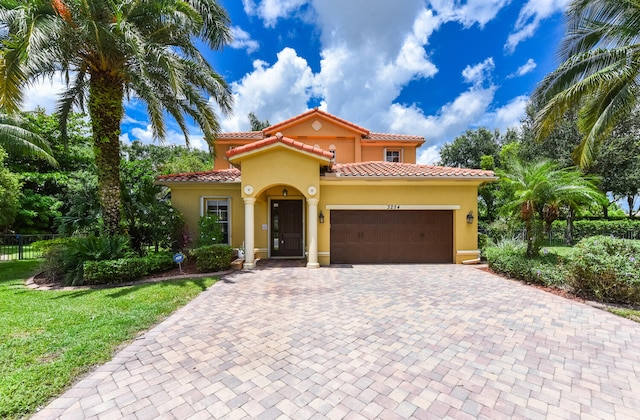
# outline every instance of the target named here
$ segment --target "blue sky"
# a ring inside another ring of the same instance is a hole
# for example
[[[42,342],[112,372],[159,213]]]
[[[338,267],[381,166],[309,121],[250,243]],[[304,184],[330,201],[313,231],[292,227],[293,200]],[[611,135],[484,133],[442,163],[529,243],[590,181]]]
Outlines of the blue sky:
[[[568,0],[463,0],[219,0],[231,17],[234,42],[220,51],[206,53],[215,68],[232,87],[235,101],[233,116],[219,116],[224,131],[249,130],[247,115],[251,111],[274,124],[317,106],[324,110],[374,131],[422,135],[427,141],[417,154],[419,163],[437,162],[439,148],[469,128],[485,127],[502,131],[518,125],[530,94],[540,80],[557,66],[557,46],[563,34],[563,16]],[[134,100],[127,105],[127,117],[123,125],[123,140],[153,141],[143,107]],[[40,105],[51,110],[61,81],[55,80],[32,89],[25,103],[25,110]],[[169,133],[168,143],[184,144],[184,138],[175,126]],[[206,148],[195,128],[190,139],[194,147]]]

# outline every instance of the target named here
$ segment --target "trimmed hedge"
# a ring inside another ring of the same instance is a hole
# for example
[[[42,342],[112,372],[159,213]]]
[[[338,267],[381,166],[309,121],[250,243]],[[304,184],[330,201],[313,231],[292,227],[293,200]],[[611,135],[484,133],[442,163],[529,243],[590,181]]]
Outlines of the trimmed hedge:
[[[84,284],[97,284],[120,283],[138,280],[144,276],[156,272],[167,271],[175,266],[171,254],[159,253],[150,255],[143,257],[136,257],[124,258],[113,260],[91,261],[87,261],[83,263]]]
[[[526,256],[524,250],[509,248],[505,249],[493,247],[486,249],[485,253],[490,269],[495,272],[514,278],[537,284],[548,286],[559,286],[566,283],[566,278],[567,272],[564,258],[551,253],[546,253],[533,259]]]
[[[573,261],[570,270],[569,282],[576,292],[598,300],[631,303],[640,303],[640,241],[634,240],[628,240],[612,238],[608,236],[597,236],[583,240],[575,246]]]
[[[619,220],[578,220],[574,221],[574,240],[579,241],[594,236],[612,236],[618,238],[626,238],[631,231],[634,239],[640,239],[640,220],[632,219],[623,219]],[[552,225],[552,229],[563,232],[566,230],[566,221],[562,220],[555,220]]]
[[[233,250],[230,246],[222,244],[215,244],[199,247],[192,250],[191,253],[196,259],[196,266],[198,271],[203,272],[227,271],[231,266],[234,257]]]

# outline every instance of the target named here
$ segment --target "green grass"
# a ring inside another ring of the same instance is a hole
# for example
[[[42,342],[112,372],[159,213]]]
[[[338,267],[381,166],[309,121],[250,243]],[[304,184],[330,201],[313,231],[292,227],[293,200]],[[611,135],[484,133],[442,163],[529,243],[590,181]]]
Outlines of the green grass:
[[[14,245],[8,246],[4,245],[6,246],[2,246],[0,256],[4,257],[0,261],[7,260],[17,260],[19,257],[19,245]],[[23,259],[32,259],[38,256],[31,245],[25,245],[21,248],[23,248]]]
[[[54,396],[58,395],[76,379],[96,365],[101,364],[109,360],[120,345],[161,320],[188,302],[216,281],[212,278],[184,279],[117,288],[69,291],[38,291],[25,288],[24,282],[37,268],[39,261],[13,261],[0,263],[0,418],[19,418],[28,416]]]
[[[552,253],[562,257],[566,257],[570,255],[573,249],[573,247],[569,246],[550,246],[546,247],[542,247],[547,249],[549,253]]]
[[[614,314],[623,317],[630,319],[637,322],[640,322],[640,309],[618,308],[608,308],[609,311]]]

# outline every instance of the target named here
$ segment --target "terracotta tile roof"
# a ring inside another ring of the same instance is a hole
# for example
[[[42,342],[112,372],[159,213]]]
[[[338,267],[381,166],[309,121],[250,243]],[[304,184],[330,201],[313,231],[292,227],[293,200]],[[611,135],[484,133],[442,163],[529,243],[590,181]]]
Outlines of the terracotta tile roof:
[[[263,132],[266,133],[274,134],[274,132],[280,130],[282,126],[283,128],[297,121],[303,120],[315,114],[322,116],[335,121],[341,124],[349,127],[363,134],[367,135],[369,134],[369,130],[348,121],[326,112],[321,110],[317,108],[314,108],[297,116],[293,117],[264,129]]]
[[[490,179],[494,179],[494,172],[485,170],[458,168],[427,165],[402,163],[382,162],[363,162],[361,163],[334,164],[332,170],[338,177],[413,177],[446,178],[467,178]]]
[[[424,142],[425,140],[423,136],[408,135],[400,134],[380,133],[376,133],[372,132],[362,140],[364,141],[368,140],[385,141],[401,141],[420,142]]]
[[[332,159],[334,155],[330,152],[280,135],[277,135],[245,145],[234,148],[226,152],[226,156],[229,158],[236,155],[265,147],[273,144],[280,143],[293,147],[297,149],[323,157]]]
[[[250,140],[263,139],[265,135],[260,131],[250,131],[248,132],[235,132],[219,133],[216,139],[246,139]]]
[[[225,183],[241,182],[241,173],[239,169],[231,168],[232,169],[214,170],[201,172],[183,173],[157,176],[158,183],[169,182],[202,182]]]

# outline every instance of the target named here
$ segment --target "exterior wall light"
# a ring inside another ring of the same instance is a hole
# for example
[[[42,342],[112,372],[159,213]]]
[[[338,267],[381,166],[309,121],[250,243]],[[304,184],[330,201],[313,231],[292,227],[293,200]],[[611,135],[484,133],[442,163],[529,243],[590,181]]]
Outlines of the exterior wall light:
[[[322,225],[325,221],[325,217],[322,211],[320,211],[319,216],[319,221]]]
[[[285,197],[287,197],[288,193],[288,191],[285,187],[282,191],[282,195]]]
[[[472,224],[474,219],[474,216],[472,211],[471,211],[467,214],[466,219],[466,220],[468,224]]]

